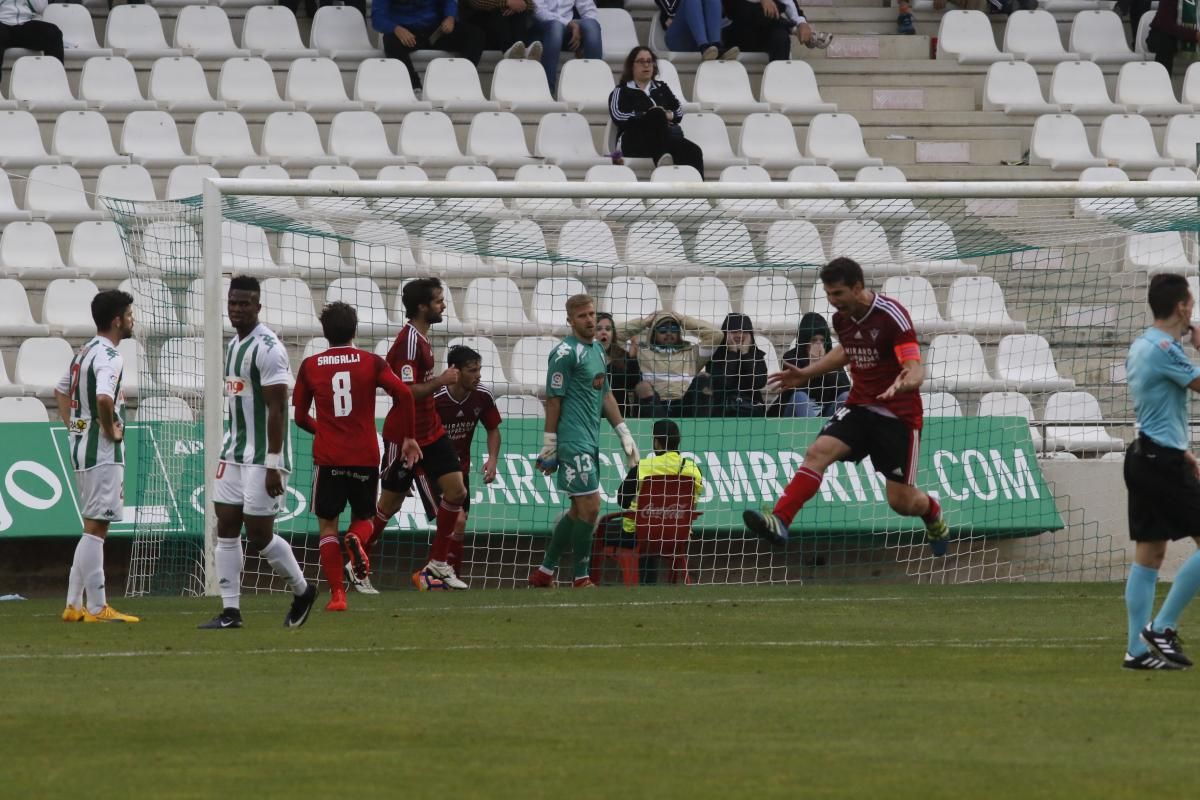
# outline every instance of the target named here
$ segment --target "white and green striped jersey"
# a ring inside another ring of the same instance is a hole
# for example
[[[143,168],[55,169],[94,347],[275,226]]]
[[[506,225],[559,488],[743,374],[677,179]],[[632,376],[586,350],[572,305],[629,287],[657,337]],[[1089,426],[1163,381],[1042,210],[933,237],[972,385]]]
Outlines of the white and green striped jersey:
[[[115,421],[124,424],[124,397],[121,387],[123,376],[123,360],[118,350],[109,339],[96,335],[77,351],[65,373],[56,386],[57,390],[69,397],[71,409],[69,432],[70,453],[74,469],[80,471],[103,465],[124,463],[123,442],[113,442],[103,434],[99,420],[97,398],[102,395],[113,398]]]
[[[226,407],[223,444],[220,456],[221,461],[243,464],[264,465],[268,451],[267,426],[267,407],[263,392],[264,386],[288,385],[291,379],[290,365],[286,349],[269,327],[259,324],[246,338],[234,336],[227,349],[224,367],[224,391]],[[287,415],[285,411],[282,458],[285,471],[291,471],[290,440]]]

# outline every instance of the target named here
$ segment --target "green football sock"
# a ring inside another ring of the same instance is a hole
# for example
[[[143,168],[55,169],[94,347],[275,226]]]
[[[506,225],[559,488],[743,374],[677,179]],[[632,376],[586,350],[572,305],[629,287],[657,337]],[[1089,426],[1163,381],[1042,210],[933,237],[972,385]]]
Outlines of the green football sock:
[[[557,567],[561,554],[571,540],[573,528],[573,519],[565,512],[556,525],[546,549],[542,565],[547,570],[553,572]]]
[[[588,577],[590,573],[590,561],[592,552],[594,527],[592,523],[574,519],[573,547],[574,565],[574,579]]]

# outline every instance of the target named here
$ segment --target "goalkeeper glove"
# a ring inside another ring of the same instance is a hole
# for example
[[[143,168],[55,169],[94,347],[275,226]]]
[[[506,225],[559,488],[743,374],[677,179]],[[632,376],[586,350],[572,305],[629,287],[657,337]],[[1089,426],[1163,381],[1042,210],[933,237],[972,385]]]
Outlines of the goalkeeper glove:
[[[627,467],[631,468],[637,466],[640,461],[640,455],[634,439],[626,423],[622,422],[613,429],[620,438],[621,445],[626,457],[626,461]]]
[[[556,471],[558,467],[557,446],[557,437],[556,433],[546,432],[544,434],[543,446],[536,459],[536,465],[539,470],[548,475]]]

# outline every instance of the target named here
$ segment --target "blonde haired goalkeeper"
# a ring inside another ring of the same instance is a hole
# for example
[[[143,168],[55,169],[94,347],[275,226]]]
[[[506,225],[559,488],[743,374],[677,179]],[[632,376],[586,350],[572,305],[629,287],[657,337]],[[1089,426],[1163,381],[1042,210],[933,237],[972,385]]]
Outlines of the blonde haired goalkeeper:
[[[557,472],[557,486],[570,496],[570,507],[555,526],[541,566],[530,573],[529,586],[541,588],[552,586],[559,558],[569,543],[574,554],[574,587],[581,588],[593,586],[589,576],[592,537],[599,511],[599,423],[601,415],[608,420],[619,437],[629,467],[636,466],[640,459],[637,447],[610,388],[604,346],[595,340],[596,316],[594,301],[586,294],[571,296],[566,303],[566,314],[571,333],[558,344],[548,358],[546,415],[543,446],[537,457],[537,468],[547,475]]]

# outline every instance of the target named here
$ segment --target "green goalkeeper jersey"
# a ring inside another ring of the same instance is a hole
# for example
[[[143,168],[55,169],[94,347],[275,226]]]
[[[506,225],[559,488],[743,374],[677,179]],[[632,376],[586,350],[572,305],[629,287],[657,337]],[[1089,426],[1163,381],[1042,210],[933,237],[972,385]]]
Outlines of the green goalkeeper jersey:
[[[575,448],[595,450],[599,445],[599,427],[603,412],[603,399],[610,388],[606,370],[607,362],[603,346],[596,340],[586,345],[573,335],[569,335],[556,346],[549,356],[546,389],[548,397],[563,397],[557,432],[559,447],[567,444]]]

